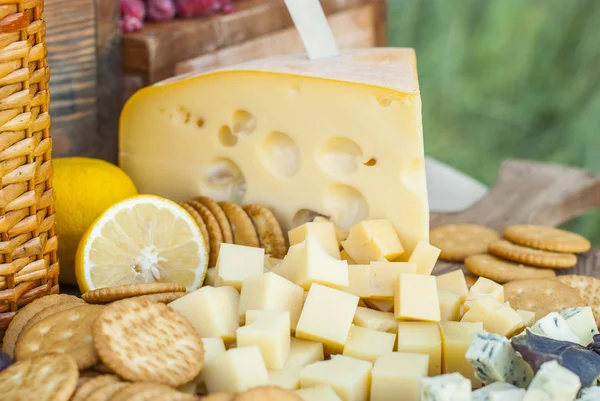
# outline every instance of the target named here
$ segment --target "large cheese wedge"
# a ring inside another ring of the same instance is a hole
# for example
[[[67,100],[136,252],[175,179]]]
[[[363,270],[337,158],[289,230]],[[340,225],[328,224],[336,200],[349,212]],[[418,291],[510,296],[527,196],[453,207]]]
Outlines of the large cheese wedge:
[[[309,61],[305,55],[292,55],[256,61],[200,75],[178,77],[141,90],[128,101],[122,113],[120,125],[120,166],[131,176],[140,192],[158,194],[181,202],[202,194],[221,200],[262,204],[272,209],[286,231],[314,218],[316,214],[327,216],[337,225],[346,229],[364,219],[389,219],[394,225],[406,250],[402,257],[407,259],[420,240],[428,241],[429,219],[425,175],[420,96],[414,50],[400,48],[350,50],[337,57]]]

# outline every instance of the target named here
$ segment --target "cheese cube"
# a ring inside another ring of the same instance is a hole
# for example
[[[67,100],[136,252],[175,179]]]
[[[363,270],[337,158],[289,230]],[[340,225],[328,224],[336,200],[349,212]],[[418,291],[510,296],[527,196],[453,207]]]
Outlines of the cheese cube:
[[[278,275],[272,272],[268,272],[261,275],[245,280],[242,284],[238,309],[238,317],[243,323],[247,310],[263,310],[284,311],[289,312],[290,320],[290,326],[293,332],[296,327],[304,301],[304,291],[301,287]]]
[[[345,250],[341,250],[340,252],[340,256],[341,260],[346,260],[350,266],[351,265],[356,264],[356,263],[348,254]]]
[[[527,390],[523,401],[570,401],[575,399],[581,386],[580,378],[574,373],[563,367],[557,361],[553,360],[541,365]]]
[[[277,370],[269,370],[269,383],[275,385],[291,390],[299,388],[300,384],[299,378],[302,367],[315,362],[324,360],[323,344],[321,343],[292,338],[289,353],[283,369]]]
[[[383,312],[359,306],[356,311],[354,316],[353,323],[358,326],[383,332],[397,334],[398,330],[398,324],[392,312]]]
[[[541,335],[560,341],[567,341],[577,343],[579,343],[579,337],[573,332],[564,318],[556,312],[551,312],[535,323],[531,329],[535,334]]]
[[[502,382],[495,382],[479,389],[473,390],[472,395],[473,401],[491,401],[492,397],[496,397],[494,401],[522,401],[525,391],[508,383]],[[512,395],[512,391],[517,390],[522,392],[520,398],[518,397],[506,398]],[[496,395],[505,396],[505,398],[497,398]]]
[[[368,307],[378,311],[387,312],[393,312],[394,308],[394,302],[393,300],[381,299],[365,299],[363,300]]]
[[[442,358],[443,364],[442,369],[443,373],[452,373],[457,372],[471,380],[473,387],[480,387],[480,382],[475,377],[473,368],[465,356],[466,352],[473,341],[475,334],[483,330],[483,323],[461,322],[441,322],[440,326],[442,338]]]
[[[309,235],[312,236],[318,240],[325,251],[331,256],[337,259],[340,259],[340,252],[335,230],[335,225],[330,222],[308,222],[288,232],[288,235],[290,246],[298,244],[306,240]]]
[[[438,298],[440,306],[440,315],[441,321],[458,321],[460,316],[461,298],[458,294],[448,290],[438,289]]]
[[[484,328],[487,332],[499,334],[510,338],[514,333],[523,328],[523,319],[516,311],[509,306],[503,305],[495,311],[489,318],[484,321]]]
[[[417,266],[417,273],[419,274],[430,275],[434,268],[440,254],[441,250],[425,241],[419,241],[419,242],[409,258],[409,262],[415,263]]]
[[[377,261],[384,258],[390,261],[394,260],[404,253],[404,249],[393,226],[389,220],[364,220],[350,228],[348,238],[342,242],[342,246],[356,263],[363,264],[367,264],[373,261]]]
[[[201,337],[218,337],[222,338],[226,345],[234,342],[236,337],[236,331],[239,326],[238,321],[237,311],[239,299],[239,295],[236,289],[232,287],[218,287],[218,288],[206,286],[187,294],[167,305],[185,316],[199,332]]]
[[[215,359],[217,357],[226,352],[225,344],[222,339],[217,337],[218,338],[201,338],[204,346],[204,365]],[[194,381],[196,388],[205,386],[205,382],[203,372],[202,370]]]
[[[468,309],[462,317],[461,321],[466,322],[483,322],[487,320],[497,310],[504,305],[498,301],[494,298],[490,296],[482,296],[482,297],[466,302],[464,306],[468,306]]]
[[[301,397],[303,401],[342,401],[342,400],[331,387],[322,385],[324,386],[320,386],[297,390],[295,393]]]
[[[310,235],[304,241],[290,247],[280,266],[272,270],[274,272],[308,290],[312,283],[317,283],[331,287],[341,289],[349,286],[348,265],[346,261],[336,259],[327,253],[317,238]]]
[[[560,314],[565,320],[571,330],[579,339],[579,343],[584,346],[589,345],[593,340],[594,335],[599,333],[597,324],[592,311],[591,307],[587,306],[583,307],[570,308],[563,310]]]
[[[357,307],[359,298],[353,295],[317,284],[313,284],[310,289],[303,308],[300,317],[296,330],[296,338],[323,342],[326,353],[341,353],[349,332]]]
[[[337,395],[344,401],[367,401],[369,397],[371,378],[372,363],[349,357],[337,355],[330,360],[318,362],[305,366],[302,370],[300,376],[301,387],[304,388],[314,387],[320,385],[327,385],[333,388]]]
[[[289,312],[269,311],[251,311],[247,311],[246,325],[237,329],[237,343],[238,347],[245,347],[258,346],[262,353],[265,364],[268,369],[282,369],[287,359],[290,348],[290,323]]]
[[[258,347],[242,347],[229,350],[219,355],[214,359],[204,365],[202,372],[208,392],[239,392],[246,391],[250,388],[268,384],[269,380],[268,373],[261,352]]]
[[[371,296],[371,267],[368,265],[355,265],[348,265],[349,286],[342,289],[344,291],[359,297],[367,297]]]
[[[372,379],[370,395],[370,401],[394,401],[398,400],[401,393],[403,401],[420,401],[420,379],[428,374],[428,355],[424,354],[418,354],[391,352],[382,355],[377,358],[374,364],[372,372]]]
[[[471,401],[471,384],[468,379],[457,373],[452,373],[439,376],[422,378],[421,381],[421,401]]]
[[[522,322],[524,327],[529,327],[533,325],[535,321],[535,312],[518,309],[516,311],[522,318]]]
[[[395,334],[383,332],[354,325],[351,326],[345,346],[344,344],[343,355],[372,362],[379,356],[393,351],[396,338]]]
[[[437,294],[436,279],[434,276],[428,276],[408,273],[399,275],[394,292],[394,312],[396,319],[409,320],[440,321],[440,307]]]
[[[396,350],[399,352],[425,354],[429,356],[428,376],[432,376],[439,375],[442,370],[442,342],[439,328],[437,323],[429,322],[399,322],[398,327],[397,346]]]
[[[248,278],[263,274],[264,270],[264,249],[232,244],[224,243],[220,245],[215,272],[215,284],[219,286],[230,286],[235,287],[238,291],[241,290],[242,282]]]
[[[203,286],[214,286],[214,281],[216,273],[216,268],[214,267],[208,267]]]
[[[464,274],[462,270],[458,269],[451,272],[447,273],[437,276],[436,281],[437,289],[448,290],[458,294],[461,298],[461,302],[465,302],[464,301],[469,291],[467,285]]]
[[[371,262],[370,267],[370,284],[371,292],[370,296],[373,298],[388,298],[390,299],[394,297],[394,287],[401,273],[411,273],[416,274],[417,267],[415,263],[401,262],[386,262]]]
[[[348,230],[345,229],[340,227],[339,226],[334,224],[335,229],[335,233],[339,248],[341,249],[341,242],[345,240],[347,238],[348,234]],[[321,216],[316,216],[312,221],[316,223],[331,222],[330,220],[325,217]]]
[[[501,303],[505,303],[504,296],[504,289],[502,285],[483,277],[479,277],[475,283],[470,289],[466,297],[465,302],[473,300],[480,298],[484,296],[490,296],[495,299]]]

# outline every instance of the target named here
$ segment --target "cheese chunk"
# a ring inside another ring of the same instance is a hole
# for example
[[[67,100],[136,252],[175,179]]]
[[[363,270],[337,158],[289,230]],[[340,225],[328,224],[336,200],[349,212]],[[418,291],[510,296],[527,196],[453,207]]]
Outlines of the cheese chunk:
[[[303,401],[342,401],[342,400],[331,387],[322,385],[324,386],[320,386],[297,390],[296,389],[296,394],[300,396]]]
[[[211,361],[205,364],[202,371],[207,389],[210,393],[215,392],[242,392],[254,387],[268,384],[269,380],[268,373],[262,356],[259,347],[242,347],[229,350],[219,355]]]
[[[214,286],[214,281],[216,274],[215,270],[217,269],[214,267],[208,267],[203,286]]]
[[[343,260],[347,261],[349,265],[357,264],[356,263],[348,254],[345,250],[341,250],[340,252],[340,256],[341,260]]]
[[[505,337],[501,335],[484,332],[478,332],[475,336],[465,355],[466,358],[474,369],[475,377],[484,384],[490,384],[496,382],[506,382],[521,388],[527,388],[533,377],[533,372],[530,366],[513,348],[509,340]]]
[[[340,355],[335,355],[331,360],[318,362],[305,366],[302,370],[300,376],[301,388],[308,388],[323,385],[329,385],[343,401],[368,401],[371,383],[371,377],[372,363],[353,358]]]
[[[459,322],[442,322],[440,325],[442,340],[442,358],[443,364],[442,369],[443,373],[452,373],[457,372],[471,380],[473,387],[479,387],[481,383],[475,377],[473,368],[465,356],[466,352],[472,344],[475,334],[483,330],[483,323]]]
[[[579,338],[571,329],[564,318],[556,312],[551,312],[535,323],[531,329],[534,333],[548,337],[560,341],[568,341],[576,343],[579,343]]]
[[[143,89],[130,98],[122,111],[119,132],[119,164],[132,179],[141,193],[151,193],[179,201],[185,201],[199,194],[246,204],[261,204],[272,209],[286,232],[300,224],[294,216],[307,209],[328,217],[336,224],[346,229],[364,219],[385,218],[392,221],[409,255],[420,240],[428,241],[429,217],[425,175],[420,97],[414,50],[395,48],[371,49],[344,51],[340,57],[309,60],[305,54],[284,56],[250,62],[194,76],[178,77]]]
[[[467,285],[463,271],[459,269],[451,272],[440,275],[436,277],[436,284],[438,289],[451,291],[457,294],[461,297],[461,302],[464,302],[469,291]]]
[[[247,312],[246,325],[237,329],[237,347],[245,347],[258,346],[261,351],[265,364],[268,369],[282,369],[287,359],[290,348],[290,321],[289,312],[269,311],[257,311],[251,310]]]
[[[470,289],[466,297],[465,301],[469,301],[474,300],[480,298],[484,296],[490,296],[495,299],[501,303],[505,303],[504,296],[504,287],[501,285],[493,281],[483,277],[479,277],[475,283]]]
[[[524,327],[529,327],[533,325],[535,321],[535,312],[517,309],[516,311],[522,318],[522,322]]]
[[[185,316],[199,332],[201,337],[218,337],[222,338],[226,345],[233,343],[236,337],[236,331],[239,326],[238,321],[237,311],[239,300],[239,295],[236,289],[232,287],[220,287],[216,288],[207,286],[190,293],[168,304],[172,308]]]
[[[440,254],[441,250],[425,241],[420,241],[415,248],[412,253],[408,261],[417,264],[417,273],[422,274],[429,275],[433,270]]]
[[[516,311],[504,303],[501,307],[494,311],[494,313],[488,319],[484,321],[484,329],[489,332],[499,334],[508,337],[510,337],[519,331],[524,327],[523,322],[523,318]]]
[[[571,401],[575,399],[579,391],[581,384],[579,377],[574,373],[562,366],[555,360],[542,364],[532,381],[522,401]]]
[[[317,238],[310,235],[304,241],[290,247],[287,254],[280,265],[272,271],[308,290],[313,282],[340,289],[348,287],[349,283],[348,270],[348,265],[346,261],[340,260],[333,257],[327,253]]]
[[[465,306],[469,306],[467,310],[462,317],[461,321],[466,322],[483,322],[487,320],[497,310],[504,305],[495,298],[486,295],[475,299],[471,300],[465,302]]]
[[[525,394],[525,390],[504,382],[496,382],[476,390],[472,394],[472,401],[522,401]]]
[[[342,246],[356,263],[363,264],[367,264],[371,262],[380,260],[384,258],[390,261],[394,260],[404,253],[404,249],[393,226],[389,220],[365,220],[350,228],[348,238],[342,242]]]
[[[396,338],[395,334],[369,329],[354,325],[351,326],[343,351],[343,355],[367,361],[374,362],[379,356],[393,351]]]
[[[270,384],[277,385],[283,388],[293,390],[299,388],[300,384],[299,378],[302,367],[315,362],[324,360],[323,345],[320,343],[292,338],[288,357],[283,368],[279,370],[269,370],[269,380]]]
[[[372,379],[370,395],[370,401],[393,401],[398,400],[401,393],[403,401],[420,401],[420,379],[428,374],[428,355],[407,353],[389,352],[378,357],[374,364],[372,372]]]
[[[439,376],[422,378],[421,381],[421,396],[420,401],[471,401],[471,385],[470,381],[458,373],[452,373]]]
[[[399,352],[425,354],[429,356],[428,361],[429,359],[428,376],[434,376],[439,375],[442,370],[442,342],[439,328],[437,323],[429,322],[399,322],[398,327],[397,346],[396,350]]]
[[[356,311],[354,316],[353,323],[355,325],[369,329],[390,333],[397,334],[398,330],[398,323],[391,312],[383,312],[359,306]]]
[[[326,353],[341,353],[348,336],[349,331],[357,308],[359,298],[353,295],[317,284],[313,284],[310,289],[303,308],[300,317],[296,330],[296,338],[323,342]]]
[[[301,243],[310,235],[318,239],[324,250],[331,256],[337,259],[340,259],[340,252],[335,230],[335,225],[330,222],[308,222],[288,232],[288,236],[290,245],[291,246]]]
[[[339,249],[341,249],[341,242],[345,240],[347,238],[348,234],[348,230],[342,228],[334,224],[336,239],[338,243]],[[331,222],[330,220],[325,217],[321,216],[316,216],[313,220],[313,222],[317,223],[322,222]]]
[[[220,245],[215,272],[215,284],[218,286],[230,286],[235,287],[238,291],[241,290],[242,282],[248,278],[263,274],[264,270],[264,249],[232,244],[224,243]]]
[[[204,346],[204,365],[215,359],[217,357],[226,352],[225,344],[222,339],[217,337],[218,338],[201,338]],[[200,388],[205,387],[205,381],[203,371],[201,371],[195,380],[194,392],[192,394],[196,394],[196,389],[200,387]]]
[[[394,289],[394,312],[396,319],[407,320],[440,321],[440,307],[437,294],[436,279],[434,276],[428,276],[416,274],[401,274]]]
[[[413,263],[403,262],[386,262],[371,262],[370,267],[370,286],[371,290],[370,297],[377,298],[392,299],[394,296],[394,287],[401,273],[412,273],[416,275],[417,265]]]
[[[441,321],[456,321],[460,320],[460,315],[461,299],[460,295],[451,291],[442,289],[438,289],[438,297],[440,308],[440,315]]]
[[[576,400],[578,401],[596,401],[600,399],[600,387],[598,386],[595,386],[587,388],[581,390],[581,397]]]
[[[378,311],[387,312],[393,312],[394,308],[394,302],[393,300],[381,299],[364,299],[365,304],[370,308],[371,308]]]
[[[371,297],[371,267],[368,265],[360,265],[354,264],[352,265],[348,265],[348,270],[349,286],[342,289],[344,291],[359,297]]]
[[[587,306],[583,307],[570,308],[563,310],[560,314],[564,319],[571,330],[579,339],[579,343],[584,346],[589,345],[593,340],[594,335],[599,333],[597,324],[592,311],[591,307]]]
[[[276,311],[289,312],[290,320],[290,326],[293,332],[296,327],[304,301],[304,291],[301,287],[278,275],[272,272],[268,272],[258,276],[245,280],[242,284],[239,303],[237,313],[241,322],[244,322],[247,310],[271,310]]]

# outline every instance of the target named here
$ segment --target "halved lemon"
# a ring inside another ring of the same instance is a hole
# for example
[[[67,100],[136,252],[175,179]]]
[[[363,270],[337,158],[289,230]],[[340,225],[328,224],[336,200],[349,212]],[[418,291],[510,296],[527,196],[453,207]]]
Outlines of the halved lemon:
[[[78,285],[82,292],[98,288],[137,283],[168,282],[182,284],[190,291],[202,286],[207,270],[208,260],[207,251],[202,233],[192,217],[181,207],[170,200],[150,195],[141,195],[129,198],[113,205],[102,214],[88,229],[80,242],[77,250],[75,271]]]

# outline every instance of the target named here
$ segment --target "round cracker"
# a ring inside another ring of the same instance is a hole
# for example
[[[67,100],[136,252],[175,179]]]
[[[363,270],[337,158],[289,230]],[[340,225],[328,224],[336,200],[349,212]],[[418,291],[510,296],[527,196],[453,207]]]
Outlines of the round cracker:
[[[170,391],[161,393],[148,400],[149,401],[198,401],[200,398],[189,394],[182,393],[175,390]]]
[[[94,345],[102,362],[121,377],[131,381],[151,381],[175,387],[189,382],[197,376],[203,365],[204,357],[204,347],[201,337],[193,325],[183,315],[164,304],[147,301],[123,300],[107,305],[96,321],[93,328]]]
[[[489,252],[495,255],[515,262],[539,267],[560,269],[558,268],[571,268],[577,264],[577,257],[571,253],[562,253],[546,251],[536,249],[514,244],[506,240],[500,239],[489,244]]]
[[[167,304],[186,295],[186,292],[170,292],[166,293],[162,293],[145,295],[133,297],[128,299],[135,300],[147,300],[153,302],[163,303]]]
[[[27,331],[21,334],[15,348],[15,356],[18,361],[37,355],[46,354],[55,352],[67,354],[74,358],[80,370],[84,370],[93,366],[98,362],[92,339],[92,326],[98,316],[105,307],[97,305],[81,305],[49,316],[36,323]]]
[[[550,278],[555,277],[556,273],[552,269],[548,269],[528,266],[501,259],[495,256],[487,254],[469,256],[465,261],[465,268],[470,272],[478,276],[484,277],[499,283],[505,283],[510,281],[519,280],[545,278]]]
[[[284,235],[281,227],[271,210],[261,205],[252,204],[244,206],[243,208],[250,217],[257,231],[261,245],[265,250],[266,253],[274,258],[281,259],[286,255],[287,249]]]
[[[210,249],[210,234],[204,221],[200,215],[192,206],[187,203],[182,203],[178,204],[183,207],[192,217],[198,226],[203,236],[205,245],[207,249]]]
[[[430,243],[441,250],[439,258],[443,260],[454,261],[463,261],[468,257],[472,255],[487,253],[489,243],[500,238],[500,234],[491,228],[472,224],[452,224],[442,226],[435,228],[430,231]]]
[[[586,304],[591,307],[595,317],[596,322],[600,324],[600,279],[593,277],[577,275],[563,275],[557,277],[561,282],[573,288],[579,292],[579,294]]]
[[[302,401],[302,399],[299,395],[292,391],[275,386],[261,386],[252,388],[243,393],[237,395],[234,401]]]
[[[118,390],[109,401],[138,401],[153,400],[153,397],[164,392],[170,391],[173,389],[168,386],[156,383],[148,382],[135,382],[137,383],[132,383]]]
[[[577,234],[563,230],[551,227],[525,224],[527,225],[514,225],[507,227],[504,231],[504,237],[513,243],[547,251],[571,253],[579,253],[586,252],[590,249],[591,245],[590,241],[583,237]]]
[[[77,307],[86,305],[85,302],[75,303],[77,302],[65,302],[60,304],[44,309],[33,316],[22,329],[19,338],[25,333],[30,330],[33,325],[46,318],[57,313]]]
[[[37,356],[17,362],[0,372],[0,397],[5,400],[68,401],[75,390],[78,379],[78,370],[77,365],[73,358],[65,354],[47,354]]]
[[[216,219],[218,223],[222,233],[223,238],[223,242],[228,243],[233,243],[233,233],[226,214],[219,204],[210,198],[203,196],[201,196],[194,199],[196,201],[204,205],[212,214]]]
[[[218,202],[218,204],[225,213],[228,219],[233,235],[233,240],[235,244],[253,247],[260,247],[258,235],[250,217],[248,215],[239,205],[226,201]]]
[[[536,312],[536,319],[537,321],[551,312],[560,312],[565,309],[573,307],[586,306],[578,291],[555,279],[531,279],[514,281],[504,284],[504,289],[505,301],[508,301],[513,309],[520,309]]]
[[[65,302],[77,302],[82,303],[83,301],[75,296],[63,294],[52,294],[37,299],[24,306],[13,318],[8,326],[4,336],[2,348],[9,356],[14,357],[14,347],[23,328],[30,319],[36,314],[42,310],[54,305],[55,305]]]
[[[70,401],[86,401],[91,394],[98,389],[108,384],[122,382],[117,376],[113,375],[100,375],[89,380],[80,386],[75,393]]]
[[[128,382],[124,382],[118,381],[120,382],[115,382],[104,385],[92,392],[87,399],[87,401],[107,401],[111,399],[114,394],[122,388],[128,385]]]
[[[206,224],[209,233],[210,245],[209,267],[215,266],[221,244],[223,241],[223,237],[221,229],[215,216],[211,213],[209,209],[200,202],[192,200],[188,202],[200,215]]]
[[[146,283],[130,284],[112,287],[100,288],[92,290],[82,294],[82,298],[87,302],[93,304],[104,304],[119,300],[145,295],[175,292],[186,292],[186,287],[180,284],[156,282],[154,283]]]

